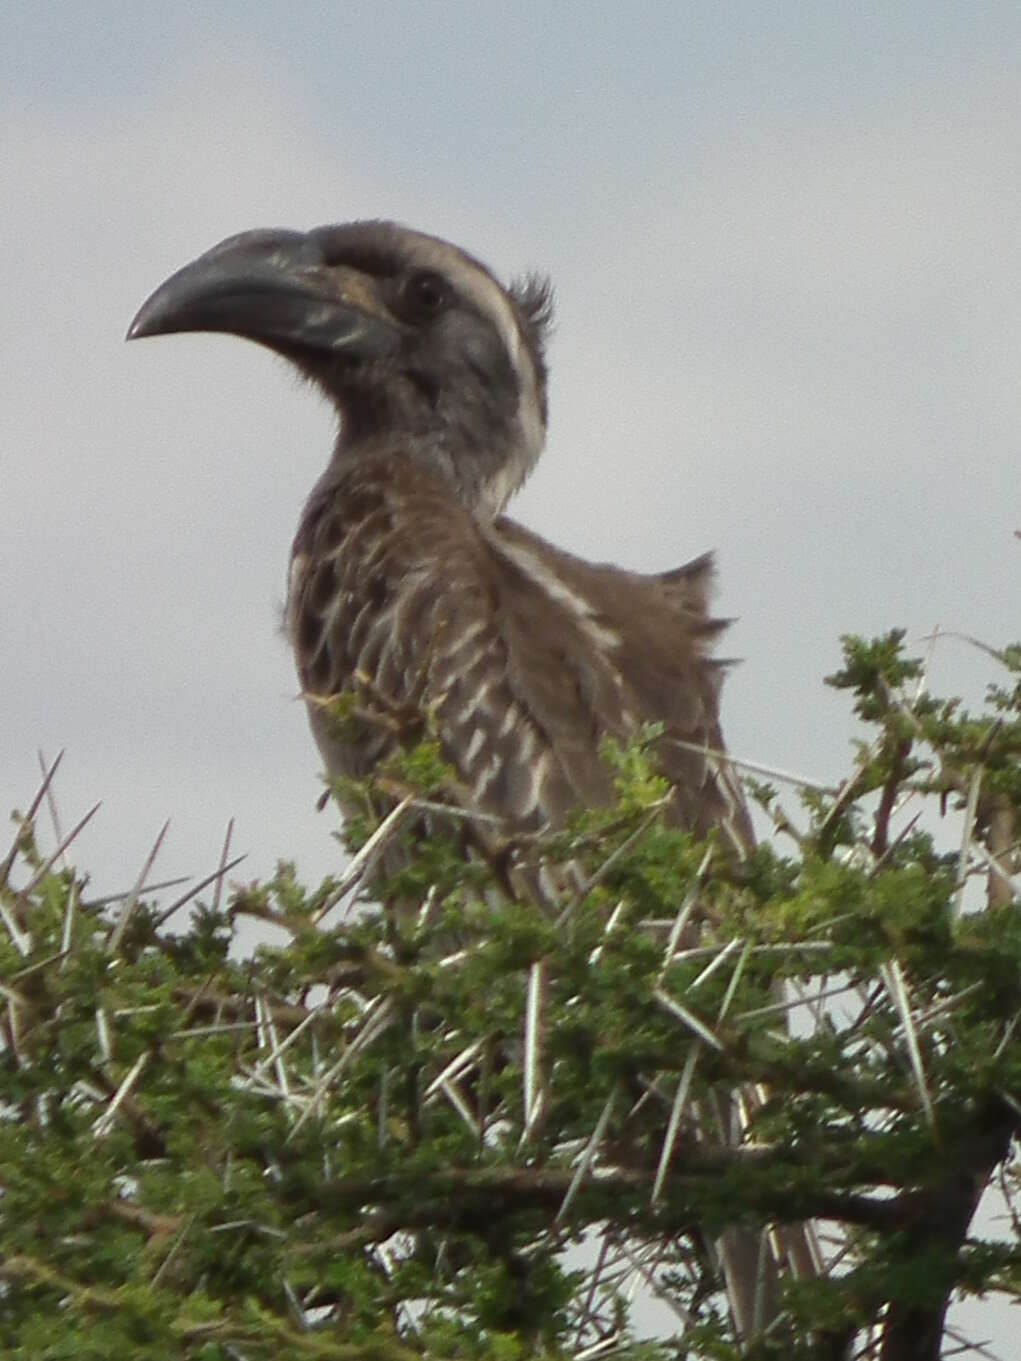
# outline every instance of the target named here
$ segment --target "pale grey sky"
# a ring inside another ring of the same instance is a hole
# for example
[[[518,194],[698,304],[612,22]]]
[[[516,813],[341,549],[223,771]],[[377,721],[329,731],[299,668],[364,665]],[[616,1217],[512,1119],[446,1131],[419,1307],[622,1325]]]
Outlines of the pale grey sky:
[[[383,215],[450,238],[507,276],[536,266],[552,272],[558,295],[549,449],[513,513],[571,550],[651,570],[718,548],[722,612],[739,616],[726,649],[746,659],[725,690],[726,734],[737,753],[829,779],[845,770],[853,722],[820,678],[837,665],[841,631],[961,629],[996,645],[1018,636],[1021,413],[1021,6],[920,0],[879,7],[840,4],[522,3],[19,3],[1,3],[2,366],[0,583],[6,639],[0,719],[0,795],[5,809],[26,803],[37,782],[36,749],[68,748],[58,792],[67,823],[100,797],[105,805],[76,852],[103,891],[127,886],[164,818],[173,820],[157,870],[167,875],[211,869],[229,816],[253,876],[289,856],[310,879],[336,864],[332,813],[314,814],[318,767],[276,621],[289,545],[302,500],[329,453],[331,416],[268,355],[230,338],[191,336],[125,347],[122,335],[138,304],[164,277],[227,233]],[[960,642],[937,651],[932,685],[979,696],[989,668]]]

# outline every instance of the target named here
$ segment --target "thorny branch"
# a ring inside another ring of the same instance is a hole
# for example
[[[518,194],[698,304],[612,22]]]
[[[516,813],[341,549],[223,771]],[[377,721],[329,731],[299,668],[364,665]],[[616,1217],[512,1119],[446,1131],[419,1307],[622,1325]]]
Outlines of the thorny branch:
[[[1000,1238],[968,1238],[977,1200],[994,1181],[1013,1197],[1021,1110],[1021,929],[1007,909],[1017,900],[1021,688],[999,690],[995,716],[975,718],[926,696],[895,638],[849,643],[839,681],[875,732],[848,782],[804,787],[810,823],[789,862],[764,848],[736,874],[655,816],[663,791],[640,751],[617,757],[621,805],[511,853],[554,887],[516,902],[456,836],[415,839],[421,906],[401,919],[372,910],[364,898],[401,827],[385,808],[443,808],[426,756],[369,792],[353,869],[309,894],[289,869],[220,903],[230,837],[215,871],[189,891],[190,924],[173,936],[146,867],[129,894],[89,899],[59,854],[39,849],[33,819],[52,792],[52,767],[0,866],[0,1070],[8,1119],[0,1124],[4,1298],[0,1345],[32,1355],[40,1318],[69,1356],[100,1336],[110,1361],[134,1361],[140,1319],[167,1353],[210,1346],[231,1357],[376,1358],[621,1355],[631,1346],[642,1292],[666,1302],[679,1327],[674,1343],[647,1342],[654,1356],[737,1357],[712,1233],[750,1225],[820,1222],[822,1275],[781,1279],[777,1321],[744,1349],[756,1361],[843,1361],[851,1346],[864,1361],[937,1361],[954,1291],[995,1289],[1021,1297],[1015,1215]],[[947,852],[915,821],[926,793],[959,795],[967,823]],[[231,951],[233,920],[246,912],[284,924],[290,944],[238,959]],[[961,890],[976,872],[989,874],[986,904],[973,909]],[[557,911],[557,869],[569,861],[578,872],[562,880],[571,911]],[[789,1271],[781,1253],[763,1267],[763,1282]]]

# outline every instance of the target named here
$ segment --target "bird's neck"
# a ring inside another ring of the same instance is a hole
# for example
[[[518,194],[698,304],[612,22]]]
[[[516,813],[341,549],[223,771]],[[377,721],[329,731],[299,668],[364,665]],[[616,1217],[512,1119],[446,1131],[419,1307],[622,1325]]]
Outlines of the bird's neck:
[[[450,431],[441,429],[421,431],[390,429],[383,431],[359,430],[346,423],[341,426],[328,474],[340,479],[376,458],[397,455],[408,456],[444,481],[458,501],[475,516],[486,520],[495,518],[526,479],[536,458],[509,439],[502,446],[496,441],[473,445],[453,437]]]

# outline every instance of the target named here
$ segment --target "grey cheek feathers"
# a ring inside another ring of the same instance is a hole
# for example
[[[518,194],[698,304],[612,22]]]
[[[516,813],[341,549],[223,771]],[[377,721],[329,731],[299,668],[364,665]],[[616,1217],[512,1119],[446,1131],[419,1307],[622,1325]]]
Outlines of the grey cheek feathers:
[[[533,356],[523,337],[517,311],[505,292],[487,272],[464,257],[451,262],[448,257],[443,263],[454,286],[492,326],[500,342],[516,387],[517,405],[507,446],[501,452],[501,465],[484,479],[481,489],[482,511],[495,517],[527,478],[542,452],[545,440],[544,396]],[[484,361],[486,357],[480,353],[477,358]],[[438,259],[429,262],[438,265]]]
[[[484,478],[481,490],[484,510],[494,517],[501,512],[510,498],[523,484],[533,469],[543,449],[546,430],[538,379],[532,357],[527,347],[520,343],[520,335],[516,350],[509,354],[517,393],[516,407],[508,429],[504,435],[498,466]]]

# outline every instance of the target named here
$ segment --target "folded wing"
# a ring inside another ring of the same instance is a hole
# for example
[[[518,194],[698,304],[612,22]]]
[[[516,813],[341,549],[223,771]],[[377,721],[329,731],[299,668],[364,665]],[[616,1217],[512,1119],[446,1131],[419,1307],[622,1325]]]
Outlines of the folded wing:
[[[320,485],[309,502],[295,545],[287,620],[326,767],[333,773],[365,772],[396,739],[383,731],[355,751],[332,735],[319,701],[363,683],[387,706],[432,713],[447,757],[457,767],[474,805],[528,831],[558,823],[573,806],[610,801],[613,783],[599,750],[606,735],[626,740],[648,721],[665,725],[656,755],[673,784],[676,819],[702,833],[718,825],[738,854],[752,843],[747,811],[723,752],[717,705],[724,665],[710,655],[723,624],[707,612],[713,571],[708,554],[673,572],[646,576],[575,558],[507,519],[480,521],[450,496],[442,481],[407,456],[393,455],[365,461],[346,476]]]

